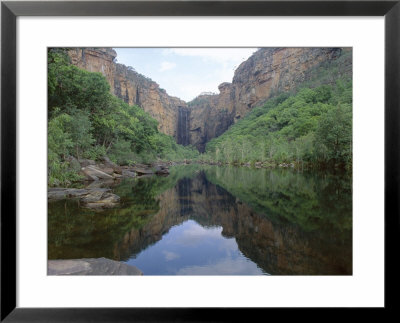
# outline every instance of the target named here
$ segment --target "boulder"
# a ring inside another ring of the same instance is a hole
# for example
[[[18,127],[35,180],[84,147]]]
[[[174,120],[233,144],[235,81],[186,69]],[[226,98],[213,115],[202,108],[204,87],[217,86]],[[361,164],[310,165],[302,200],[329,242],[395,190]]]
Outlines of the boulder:
[[[83,196],[87,194],[89,190],[85,189],[65,188],[49,188],[48,191],[48,199],[49,201],[70,198],[75,198]]]
[[[121,262],[108,259],[104,258],[84,258],[82,259],[52,260],[48,260],[48,267],[47,274],[50,275],[144,275],[137,267],[126,264]]]
[[[112,208],[118,205],[120,198],[120,197],[112,193],[107,192],[102,194],[98,200],[95,199],[100,195],[96,193],[89,198],[87,199],[81,199],[81,200],[83,204],[82,206],[86,208],[97,209],[101,209]]]
[[[122,170],[120,166],[111,161],[107,156],[104,156],[100,158],[103,162],[105,166],[105,167],[113,169],[113,172],[118,174],[122,174]]]
[[[110,189],[106,188],[92,188],[94,189],[87,190],[87,192],[80,200],[81,202],[86,203],[94,202],[98,201],[102,198],[104,194],[110,191]]]
[[[110,157],[104,156],[99,159],[101,160],[107,165],[112,165],[116,166],[117,165],[108,158]]]
[[[96,168],[107,174],[111,176],[113,176],[114,172],[114,169],[106,166],[102,167],[96,166]]]
[[[101,179],[106,179],[113,178],[113,176],[107,173],[93,165],[88,165],[90,166],[84,167],[81,170],[81,171],[84,176],[89,180],[91,180],[95,181]]]
[[[121,167],[117,165],[118,166],[113,167],[114,173],[121,175],[122,175],[122,168]]]
[[[145,168],[131,167],[130,170],[135,172],[139,175],[149,175],[154,174],[153,170]]]
[[[128,177],[132,178],[136,177],[136,173],[135,172],[123,169],[122,172],[122,176],[124,177]]]
[[[78,198],[81,203],[82,207],[96,209],[100,209],[111,208],[117,206],[121,197],[111,193],[111,189],[107,188],[99,188],[94,188],[77,189],[59,188],[52,188],[48,190],[48,202],[69,198]]]
[[[87,189],[104,188],[108,188],[114,185],[115,184],[115,180],[114,178],[112,179],[107,179],[95,181],[91,181],[90,184],[85,187]]]
[[[74,170],[75,172],[79,172],[81,168],[81,166],[79,162],[76,158],[72,156],[68,156],[66,159],[66,161],[68,161],[70,169]]]
[[[95,161],[88,159],[78,159],[78,163],[79,162],[81,167],[86,167],[90,165],[95,165],[96,163]]]

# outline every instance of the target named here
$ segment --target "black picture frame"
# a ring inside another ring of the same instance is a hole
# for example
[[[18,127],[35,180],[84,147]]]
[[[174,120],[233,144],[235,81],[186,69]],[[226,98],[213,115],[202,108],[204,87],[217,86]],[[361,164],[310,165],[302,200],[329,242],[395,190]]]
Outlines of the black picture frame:
[[[46,1],[41,2],[5,1],[1,3],[1,321],[10,322],[79,322],[94,321],[98,322],[187,321],[236,321],[243,312],[255,318],[265,309],[223,308],[58,308],[16,308],[16,302],[16,233],[16,132],[16,20],[18,16],[384,16],[385,20],[385,182],[385,306],[383,310],[396,310],[396,304],[394,291],[398,285],[397,267],[393,262],[398,257],[399,235],[399,189],[400,151],[399,147],[400,69],[400,1],[263,1],[103,1],[99,2],[87,1],[70,2]],[[375,314],[382,315],[382,309],[376,309]],[[369,310],[368,315],[373,315]],[[270,309],[276,311],[280,309]]]

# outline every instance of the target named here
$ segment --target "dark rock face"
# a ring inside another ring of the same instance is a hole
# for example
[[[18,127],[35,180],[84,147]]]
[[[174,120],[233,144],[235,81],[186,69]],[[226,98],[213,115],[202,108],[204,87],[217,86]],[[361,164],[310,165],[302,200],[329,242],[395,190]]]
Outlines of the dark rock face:
[[[181,145],[193,144],[201,151],[204,151],[206,143],[213,138],[217,137],[227,130],[229,126],[241,119],[253,108],[262,104],[277,93],[291,91],[303,82],[310,78],[310,72],[313,68],[326,61],[334,60],[341,55],[342,51],[351,51],[351,48],[261,48],[235,70],[232,83],[225,82],[219,85],[219,94],[209,94],[201,95],[192,101],[187,103],[175,97],[170,96],[152,80],[138,73],[132,68],[115,62],[116,52],[109,48],[74,48],[69,51],[72,63],[89,71],[100,72],[105,76],[110,84],[112,92],[127,103],[131,105],[135,104],[141,107],[159,122],[158,129],[165,134],[173,136]],[[343,70],[349,76],[352,72],[352,63],[350,58]]]
[[[189,132],[190,126],[189,122],[190,118],[190,110],[185,107],[179,107],[178,110],[177,131],[177,143],[185,146],[189,144],[190,143]]]
[[[213,138],[217,137],[227,130],[230,125],[234,123],[229,111],[224,107],[228,105],[223,105],[225,98],[220,95],[212,95],[201,95],[188,104],[191,109],[190,114],[190,121],[189,142],[197,147],[200,152],[204,152],[207,142]]]

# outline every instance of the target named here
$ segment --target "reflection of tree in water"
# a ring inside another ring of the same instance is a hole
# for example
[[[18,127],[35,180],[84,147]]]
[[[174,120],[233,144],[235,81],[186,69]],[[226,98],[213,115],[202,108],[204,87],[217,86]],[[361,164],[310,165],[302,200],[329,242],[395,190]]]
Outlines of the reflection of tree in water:
[[[113,246],[125,233],[133,228],[140,228],[149,220],[149,216],[155,214],[159,209],[159,201],[153,198],[151,199],[145,190],[139,191],[144,194],[134,194],[136,190],[125,182],[119,189],[119,194],[126,190],[125,195],[122,195],[123,207],[115,209],[106,210],[99,212],[79,207],[79,202],[72,200],[68,200],[53,202],[49,203],[48,214],[48,255],[49,259],[94,258],[101,257],[114,258]]]
[[[351,229],[352,223],[352,202],[351,179],[347,174],[322,174],[299,173],[288,170],[271,170],[263,169],[255,170],[244,168],[223,167],[216,170],[210,167],[206,170],[207,178],[214,183],[223,187],[232,194],[249,205],[258,213],[263,214],[273,221],[299,225],[305,231],[332,229],[340,231],[344,229]]]
[[[53,202],[49,203],[48,212],[48,259],[62,259],[106,257],[112,259],[127,259],[129,255],[119,255],[117,244],[126,240],[127,234],[142,227],[155,214],[160,210],[158,195],[175,185],[179,179],[188,176],[194,176],[197,167],[190,166],[180,169],[172,169],[169,177],[150,177],[123,181],[113,188],[114,193],[121,197],[121,207],[100,212],[82,208],[77,201],[69,200]]]
[[[207,178],[226,189],[248,205],[257,213],[250,216],[247,225],[239,224],[239,234],[235,236],[239,246],[246,256],[253,260],[268,272],[273,273],[283,273],[348,274],[352,273],[352,202],[351,179],[347,174],[301,174],[287,170],[267,170],[263,169],[255,171],[250,169],[229,167],[216,169],[210,167],[206,170]],[[263,238],[256,241],[253,237],[258,235],[263,232]],[[257,234],[252,234],[252,229],[258,230]],[[241,215],[238,220],[243,220]],[[246,229],[248,234],[243,234]]]
[[[119,194],[125,191],[123,208],[114,211],[124,215],[117,217],[121,222],[129,214],[142,221],[132,224],[128,222],[117,230],[109,230],[112,226],[101,232],[105,235],[101,238],[88,240],[86,244],[81,244],[74,250],[81,250],[94,242],[99,243],[103,246],[103,254],[95,255],[118,259],[127,260],[157,242],[174,226],[191,219],[206,227],[222,226],[224,236],[235,238],[242,253],[270,274],[352,274],[351,197],[351,183],[348,178],[335,175],[320,176],[309,174],[300,174],[290,171],[255,170],[243,168],[213,167],[209,166],[200,171],[197,166],[190,169],[184,167],[172,174],[170,178],[150,178],[123,184],[114,190]],[[97,214],[86,216],[94,222],[87,221],[86,226],[89,238],[103,224]],[[73,224],[72,232],[80,229],[80,233],[69,237],[69,241],[81,241],[74,239],[84,231]],[[93,255],[85,255],[79,257],[88,257]],[[88,250],[99,250],[94,248]]]

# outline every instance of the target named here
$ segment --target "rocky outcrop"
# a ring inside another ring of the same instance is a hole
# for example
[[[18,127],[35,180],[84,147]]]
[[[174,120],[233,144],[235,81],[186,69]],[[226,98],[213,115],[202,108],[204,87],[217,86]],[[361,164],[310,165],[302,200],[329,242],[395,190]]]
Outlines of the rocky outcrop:
[[[67,156],[66,159],[69,163],[71,170],[79,173],[82,177],[82,179],[87,181],[112,180],[118,178],[123,177],[122,168],[114,163],[106,156],[101,157],[100,162],[96,162],[92,160],[88,159],[77,159],[72,156]]]
[[[181,145],[194,144],[200,151],[204,151],[206,143],[226,131],[228,127],[242,118],[253,108],[260,105],[276,94],[294,90],[301,84],[311,78],[313,70],[322,63],[335,60],[344,52],[350,52],[351,48],[261,48],[237,68],[231,83],[226,82],[219,85],[219,94],[204,94],[187,103],[175,97],[171,97],[152,80],[138,73],[132,68],[115,62],[116,52],[109,48],[76,48],[69,50],[72,63],[91,72],[101,72],[107,79],[111,87],[112,92],[129,104],[135,104],[141,107],[159,122],[158,129],[165,134],[173,136]],[[351,76],[352,70],[352,57],[348,55],[349,59],[345,61],[341,67],[343,73]]]

